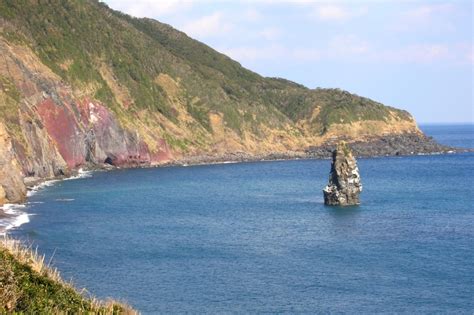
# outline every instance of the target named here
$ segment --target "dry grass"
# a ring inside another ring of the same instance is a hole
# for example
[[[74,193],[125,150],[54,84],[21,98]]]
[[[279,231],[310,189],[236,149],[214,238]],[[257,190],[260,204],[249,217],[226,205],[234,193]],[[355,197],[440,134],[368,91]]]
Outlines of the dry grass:
[[[51,261],[47,265],[45,262],[45,256],[38,253],[37,248],[33,249],[31,245],[27,246],[17,240],[11,239],[5,236],[2,241],[1,246],[5,249],[16,258],[19,263],[27,265],[35,272],[48,277],[54,281],[65,285],[69,285],[64,282],[60,276],[59,271],[51,266]]]
[[[77,290],[71,282],[67,282],[62,279],[58,270],[51,266],[51,261],[46,262],[44,255],[39,254],[37,250],[17,240],[3,237],[0,242],[0,313],[8,312],[45,313],[53,313],[57,314],[68,313],[109,314],[139,314],[125,303],[110,299],[105,301],[94,298],[85,289]]]

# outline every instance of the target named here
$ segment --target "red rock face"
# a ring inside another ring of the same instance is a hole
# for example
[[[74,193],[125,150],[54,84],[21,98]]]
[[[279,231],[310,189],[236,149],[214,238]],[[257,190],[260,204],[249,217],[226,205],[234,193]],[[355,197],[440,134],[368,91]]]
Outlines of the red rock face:
[[[72,169],[82,165],[85,163],[84,153],[81,136],[82,132],[69,108],[65,104],[57,105],[50,97],[42,102],[37,106],[37,110],[43,124],[56,145],[60,154],[66,162],[68,167]]]
[[[16,156],[20,160],[24,176],[47,177],[60,174],[66,174],[71,170],[82,167],[88,163],[97,164],[109,163],[115,166],[130,167],[153,165],[162,163],[171,160],[173,156],[171,151],[164,139],[157,138],[157,150],[152,153],[146,142],[142,140],[136,131],[124,129],[118,122],[113,112],[99,102],[88,98],[75,102],[67,90],[58,89],[58,94],[42,100],[34,107],[34,111],[26,115],[22,127],[35,158],[31,159],[22,144],[14,141]]]
[[[149,163],[151,162],[151,158],[149,149],[146,143],[142,141],[140,141],[139,146],[138,154],[136,157],[136,158],[140,164]]]
[[[111,111],[99,102],[86,98],[79,102],[70,104],[64,101],[68,96],[58,99],[49,98],[44,100],[36,106],[37,113],[49,136],[53,141],[59,153],[66,163],[69,169],[76,169],[88,163],[99,164],[107,163],[116,166],[129,167],[153,165],[169,161],[173,156],[169,147],[164,139],[157,139],[157,150],[152,153],[149,147],[136,132],[129,131],[122,128]],[[32,173],[27,169],[28,165],[25,165],[25,174]]]
[[[122,129],[115,118],[114,114],[106,107],[98,102],[86,99],[79,104],[79,110],[84,129],[92,129],[95,137],[96,155],[97,163],[105,163],[112,164],[116,166],[136,166],[156,164],[168,161],[172,158],[172,154],[165,140],[161,139],[157,139],[158,148],[158,152],[151,152],[147,144],[139,138],[138,134]]]

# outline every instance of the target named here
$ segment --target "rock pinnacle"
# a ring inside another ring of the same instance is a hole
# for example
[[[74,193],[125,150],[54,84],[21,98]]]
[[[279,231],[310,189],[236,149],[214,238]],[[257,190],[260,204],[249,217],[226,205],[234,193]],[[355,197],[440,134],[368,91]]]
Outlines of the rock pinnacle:
[[[340,142],[337,146],[333,153],[331,168],[328,185],[323,189],[324,197],[324,201],[326,205],[341,206],[359,205],[360,203],[359,195],[362,190],[362,186],[359,172],[355,158],[354,158],[350,149],[345,142]]]

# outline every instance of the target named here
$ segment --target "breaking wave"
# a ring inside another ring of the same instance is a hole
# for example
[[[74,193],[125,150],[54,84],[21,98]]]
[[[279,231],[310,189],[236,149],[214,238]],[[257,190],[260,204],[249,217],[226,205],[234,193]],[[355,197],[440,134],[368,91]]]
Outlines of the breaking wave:
[[[61,181],[57,179],[52,179],[54,180],[48,180],[41,183],[29,189],[27,193],[27,197],[30,197],[34,195],[39,191],[47,187],[51,186],[57,182]]]
[[[21,226],[21,225],[29,222],[29,216],[31,215],[23,211],[26,205],[14,204],[6,204],[0,207],[0,235],[4,235],[8,230]]]
[[[30,221],[29,217],[32,215],[24,211],[27,204],[43,203],[41,201],[37,202],[28,202],[25,204],[6,204],[0,207],[0,235],[5,235],[6,232],[11,229],[16,228]],[[70,180],[91,177],[92,175],[92,171],[86,171],[80,168],[77,175],[68,178],[62,179],[57,179],[47,180],[29,189],[27,193],[27,197],[30,197],[34,195],[39,191],[45,188],[53,185],[58,182],[62,180]],[[58,199],[58,201],[72,201],[75,199]]]
[[[87,178],[92,176],[92,171],[83,170],[82,168],[78,170],[78,174],[77,175],[66,178],[63,180],[72,180],[76,179]]]

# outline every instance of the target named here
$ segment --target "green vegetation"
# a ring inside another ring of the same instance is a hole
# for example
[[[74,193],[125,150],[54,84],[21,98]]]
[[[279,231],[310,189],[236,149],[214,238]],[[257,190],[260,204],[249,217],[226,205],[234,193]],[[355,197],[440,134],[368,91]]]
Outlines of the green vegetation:
[[[63,282],[56,270],[50,268],[44,264],[44,258],[13,240],[4,240],[0,246],[0,313],[56,314],[63,313],[126,314],[135,314],[136,312],[126,305],[113,301],[103,302],[87,297],[80,293],[70,284]]]
[[[322,134],[331,124],[338,123],[348,123],[365,120],[373,120],[386,121],[389,116],[391,108],[385,106],[379,103],[371,101],[365,98],[360,97],[338,89],[322,89],[314,91],[318,96],[318,103],[321,107],[321,111],[317,121],[322,127]]]
[[[20,101],[20,93],[13,82],[9,79],[1,75],[0,76],[0,93],[2,92],[9,96],[13,101],[18,102]]]
[[[337,89],[310,89],[282,78],[265,78],[242,67],[239,63],[203,44],[190,38],[186,34],[156,20],[135,18],[113,10],[97,0],[76,0],[72,1],[56,0],[1,0],[0,5],[0,16],[7,22],[3,23],[2,36],[10,42],[28,45],[49,68],[77,90],[93,90],[90,96],[101,101],[115,112],[121,121],[133,125],[139,113],[146,111],[153,113],[159,112],[172,122],[179,125],[177,110],[166,90],[156,80],[160,74],[166,74],[179,84],[179,95],[185,96],[182,105],[194,119],[199,127],[210,132],[209,112],[218,112],[223,114],[225,126],[242,135],[243,128],[259,136],[262,125],[278,128],[284,125],[297,123],[302,120],[309,121],[311,131],[317,134],[323,134],[335,123],[348,123],[365,120],[387,121],[391,110],[400,119],[410,119],[409,114],[356,95]],[[123,108],[117,102],[118,88],[123,89],[130,98],[130,106]],[[188,143],[197,143],[196,139],[175,139],[172,143],[184,149]],[[105,79],[101,70],[105,67],[112,76]],[[320,112],[317,118],[312,117],[316,107]],[[174,133],[173,138],[181,136]]]
[[[182,140],[175,137],[167,133],[165,133],[164,132],[163,137],[168,144],[173,148],[175,149],[186,150],[187,146],[188,148],[189,143],[186,139]]]
[[[223,125],[241,136],[250,133],[252,142],[264,141],[274,136],[280,137],[284,130],[291,137],[307,136],[311,140],[317,135],[325,134],[332,125],[368,120],[387,121],[393,118],[401,120],[412,119],[408,113],[338,89],[309,89],[299,84],[280,78],[266,78],[244,68],[237,62],[165,24],[149,19],[134,18],[111,9],[97,0],[0,0],[0,44],[5,57],[4,66],[0,67],[0,122],[5,124],[14,145],[19,143],[26,149],[25,130],[20,124],[34,121],[41,125],[37,111],[44,96],[59,98],[57,106],[68,105],[79,120],[83,110],[77,104],[88,98],[94,98],[113,111],[122,126],[137,134],[153,149],[163,138],[172,148],[184,152],[204,152],[212,147],[215,138],[209,115],[213,113],[223,117]],[[55,271],[43,265],[43,260],[30,251],[9,244],[0,246],[0,312],[53,313],[111,313],[132,312],[127,307],[115,302],[105,304],[86,297],[61,280]],[[8,62],[15,64],[16,74],[10,71]],[[225,131],[218,135],[220,141],[228,135]],[[36,163],[35,156],[31,156],[31,165]],[[59,77],[51,75],[44,65]]]
[[[80,89],[83,84],[90,83],[98,85],[97,97],[104,101],[110,102],[113,98],[110,91],[98,70],[100,63],[105,62],[112,68],[119,81],[128,87],[138,108],[147,108],[161,112],[169,118],[173,118],[170,109],[164,101],[161,89],[153,81],[156,67],[148,57],[147,53],[156,49],[151,41],[137,33],[133,28],[127,27],[116,18],[108,18],[96,7],[100,4],[94,1],[63,1],[57,0],[32,2],[24,0],[2,1],[0,5],[0,13],[7,17],[13,18],[12,22],[18,22],[17,27],[24,32],[33,44],[34,49],[43,62],[64,79]]]
[[[347,157],[351,155],[351,153],[350,149],[347,145],[346,142],[342,141],[338,143],[337,150],[342,150],[344,152],[344,156]]]
[[[194,104],[188,99],[186,103],[186,109],[189,114],[193,117],[208,131],[212,131],[210,125],[209,118],[205,104],[202,104],[202,102],[198,102],[197,104]]]
[[[22,134],[18,116],[18,108],[21,95],[14,83],[10,79],[0,75],[0,117],[3,121],[7,127],[9,131],[13,134],[18,141],[23,142],[24,140]]]

